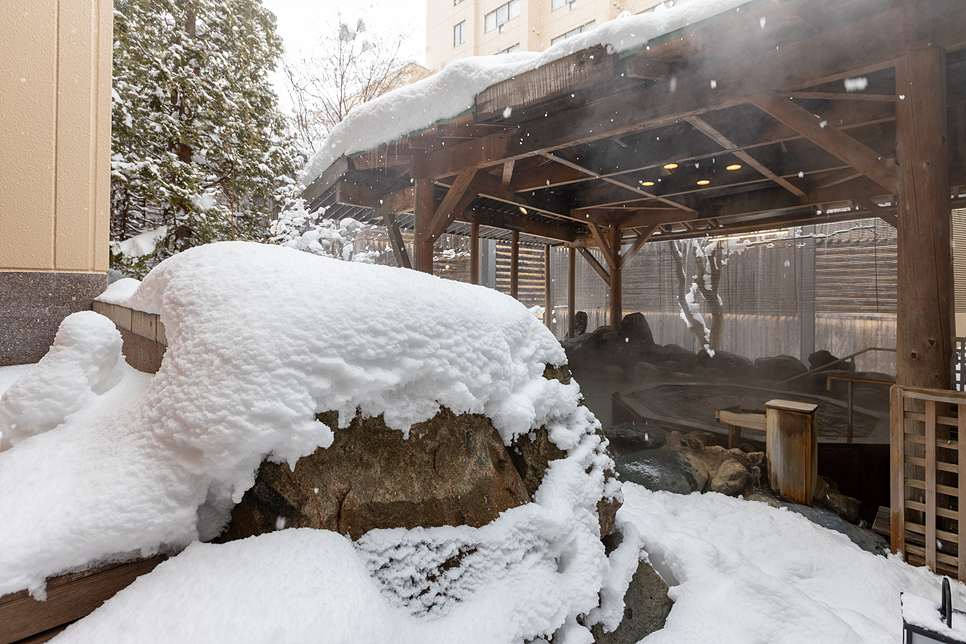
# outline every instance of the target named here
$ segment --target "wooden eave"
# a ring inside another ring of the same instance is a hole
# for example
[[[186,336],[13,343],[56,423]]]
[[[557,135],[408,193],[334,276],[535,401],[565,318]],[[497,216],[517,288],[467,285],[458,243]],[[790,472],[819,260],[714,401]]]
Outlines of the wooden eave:
[[[927,44],[946,49],[951,183],[954,203],[962,203],[966,184],[966,0],[847,0],[839,2],[755,1],[653,40],[638,51],[614,54],[595,46],[489,87],[477,96],[473,112],[335,163],[304,192],[313,207],[331,205],[330,214],[377,222],[390,201],[396,214],[413,212],[413,197],[404,191],[420,178],[436,183],[437,227],[460,233],[472,223],[483,225],[484,236],[505,236],[495,230],[519,230],[524,241],[599,246],[590,225],[621,230],[624,239],[650,229],[648,241],[748,232],[878,215],[895,226],[897,220],[896,103],[895,63],[908,50],[903,35],[911,6],[915,7],[917,28],[927,25]],[[340,184],[365,187],[376,200],[354,204]],[[865,78],[864,90],[846,87],[845,79]],[[412,226],[412,217],[399,217],[401,227]]]

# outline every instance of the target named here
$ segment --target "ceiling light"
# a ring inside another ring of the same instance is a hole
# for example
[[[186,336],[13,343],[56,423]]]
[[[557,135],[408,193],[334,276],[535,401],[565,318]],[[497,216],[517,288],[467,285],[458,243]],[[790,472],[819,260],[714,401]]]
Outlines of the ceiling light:
[[[648,187],[653,186],[655,185],[653,181],[646,181],[641,183],[643,184],[641,185]]]
[[[669,170],[676,169],[679,165],[675,163],[668,163],[663,166],[663,168]]]
[[[523,206],[519,207],[520,212],[524,215],[527,215],[528,213],[528,212]]]
[[[702,186],[709,185],[711,181],[707,180],[699,180],[698,182],[697,180],[697,185]]]
[[[740,164],[733,164],[726,167],[726,170],[733,171],[740,169],[743,166]]]

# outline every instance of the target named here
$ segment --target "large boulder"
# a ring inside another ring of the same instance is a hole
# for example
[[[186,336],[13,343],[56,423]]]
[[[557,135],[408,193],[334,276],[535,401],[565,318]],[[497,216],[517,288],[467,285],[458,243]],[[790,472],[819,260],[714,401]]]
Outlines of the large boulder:
[[[663,628],[673,605],[668,595],[668,587],[649,563],[642,560],[633,576],[624,597],[624,611],[623,618],[615,631],[607,633],[599,623],[591,628],[595,644],[635,644],[650,634]]]
[[[306,527],[336,531],[356,539],[373,528],[407,528],[458,525],[483,526],[499,516],[501,512],[528,502],[531,498],[496,429],[485,416],[473,414],[456,415],[444,408],[433,419],[413,425],[407,440],[400,431],[388,428],[382,417],[355,417],[348,428],[338,429],[336,412],[321,413],[317,419],[333,429],[334,443],[298,460],[293,471],[288,465],[263,461],[253,486],[234,509],[224,540],[230,540],[264,533],[285,527]]]
[[[754,362],[757,369],[759,377],[763,379],[781,382],[805,373],[809,370],[805,364],[795,357],[788,355],[778,355],[780,356],[758,358]]]
[[[850,362],[835,362],[839,359],[828,351],[823,349],[811,353],[808,358],[810,370],[817,369],[821,367],[826,367],[829,369],[851,371],[855,370],[854,364]]]
[[[638,311],[625,316],[619,325],[618,334],[630,344],[640,345],[645,348],[655,345],[649,325],[644,315]]]
[[[707,469],[698,461],[681,452],[663,449],[652,449],[624,455],[616,459],[618,473],[623,480],[639,484],[653,491],[666,491],[682,494],[703,491],[708,479]]]
[[[667,433],[662,428],[642,422],[627,422],[607,428],[604,432],[610,442],[610,448],[613,455],[619,456],[649,449],[656,449],[665,446],[667,442]]]
[[[574,323],[574,335],[577,336],[584,334],[586,332],[588,323],[588,316],[586,312],[582,311],[575,312]]]
[[[726,377],[750,382],[758,377],[758,373],[754,363],[749,359],[741,355],[719,350],[715,351],[711,354],[703,348],[697,355],[698,364],[703,367],[717,369],[721,371]]]

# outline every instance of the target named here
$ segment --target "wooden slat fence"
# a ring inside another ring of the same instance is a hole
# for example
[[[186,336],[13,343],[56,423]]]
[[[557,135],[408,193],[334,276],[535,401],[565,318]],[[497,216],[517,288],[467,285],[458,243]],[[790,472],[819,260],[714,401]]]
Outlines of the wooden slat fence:
[[[954,357],[953,372],[954,388],[958,391],[966,391],[966,338],[960,337],[954,338]]]
[[[926,565],[935,572],[955,576],[961,581],[966,580],[966,532],[961,527],[961,512],[966,511],[966,439],[966,411],[966,393],[943,390],[920,389],[894,386],[892,390],[891,414],[891,544],[893,552],[902,552],[909,563]]]

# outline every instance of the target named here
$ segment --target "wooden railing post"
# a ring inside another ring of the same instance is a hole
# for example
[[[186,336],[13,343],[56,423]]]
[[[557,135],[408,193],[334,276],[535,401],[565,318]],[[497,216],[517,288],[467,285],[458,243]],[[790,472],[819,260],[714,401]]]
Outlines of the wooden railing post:
[[[817,405],[783,400],[771,400],[765,404],[766,412],[766,452],[768,464],[769,480],[771,487],[782,495],[807,505],[811,504],[817,481]]]

